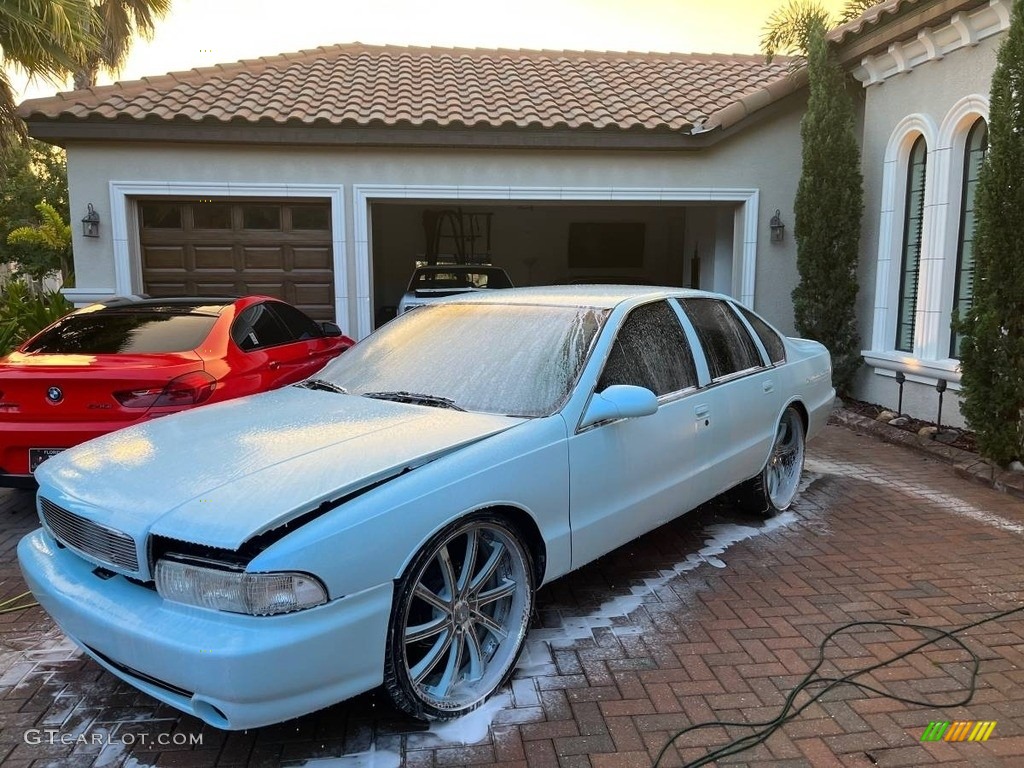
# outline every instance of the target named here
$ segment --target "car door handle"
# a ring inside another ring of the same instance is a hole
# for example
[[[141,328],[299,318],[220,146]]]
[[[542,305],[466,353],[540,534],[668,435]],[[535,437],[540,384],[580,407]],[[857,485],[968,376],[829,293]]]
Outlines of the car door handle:
[[[709,415],[710,411],[710,406],[706,404],[699,404],[694,407],[694,413],[696,418],[701,419],[705,418]]]
[[[281,367],[281,363],[278,361],[271,361],[268,365],[268,370],[277,370]]]
[[[773,381],[768,380],[762,383],[762,388],[765,393],[770,393],[774,391],[775,387]]]

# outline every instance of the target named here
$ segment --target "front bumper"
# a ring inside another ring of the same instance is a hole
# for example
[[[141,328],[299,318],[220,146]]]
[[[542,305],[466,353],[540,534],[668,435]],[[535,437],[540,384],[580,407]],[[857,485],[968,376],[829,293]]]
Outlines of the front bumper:
[[[277,616],[255,617],[208,610],[165,601],[153,590],[118,576],[102,578],[93,565],[57,544],[48,533],[40,529],[23,537],[17,550],[26,583],[38,601],[70,639],[112,673],[150,695],[221,729],[234,730],[263,726],[306,714],[376,687],[382,682],[385,643],[393,590],[390,582],[309,610]]]

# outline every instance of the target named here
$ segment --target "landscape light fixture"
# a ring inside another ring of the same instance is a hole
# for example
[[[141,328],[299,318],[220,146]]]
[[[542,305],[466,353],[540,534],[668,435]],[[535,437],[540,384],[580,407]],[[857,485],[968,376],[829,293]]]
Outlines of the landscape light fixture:
[[[100,217],[90,202],[87,206],[87,214],[82,218],[83,232],[83,236],[91,238],[99,238],[99,232]]]
[[[903,400],[904,386],[906,379],[905,374],[901,371],[897,371],[895,374],[895,379],[898,385],[899,390],[898,393],[898,399],[897,416],[902,415],[902,404]]]
[[[781,242],[784,238],[784,232],[785,226],[781,219],[780,213],[780,209],[776,209],[775,213],[772,217],[769,224],[771,233],[770,238],[771,242]]]
[[[954,443],[961,433],[956,429],[944,430],[942,426],[943,393],[947,390],[947,381],[944,379],[939,379],[936,383],[935,387],[938,393],[938,410],[936,422],[937,431],[934,437],[937,441],[948,444]]]

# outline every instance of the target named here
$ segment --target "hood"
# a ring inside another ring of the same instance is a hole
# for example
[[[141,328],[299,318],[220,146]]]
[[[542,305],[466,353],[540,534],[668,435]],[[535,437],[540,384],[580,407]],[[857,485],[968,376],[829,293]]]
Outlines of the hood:
[[[37,471],[41,497],[131,536],[140,543],[150,534],[235,550],[251,537],[277,527],[305,511],[518,424],[522,419],[390,402],[287,386],[280,390],[203,407],[124,429],[82,444],[47,460]]]

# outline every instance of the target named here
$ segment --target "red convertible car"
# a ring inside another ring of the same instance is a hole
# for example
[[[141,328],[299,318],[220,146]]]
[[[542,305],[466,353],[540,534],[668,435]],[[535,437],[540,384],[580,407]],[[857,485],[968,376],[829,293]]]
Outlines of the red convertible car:
[[[200,405],[273,389],[306,379],[354,343],[333,322],[318,323],[290,304],[263,295],[240,298],[117,299],[76,310],[37,334],[0,361],[0,487],[34,487],[33,471],[41,462],[64,449],[119,428]]]

